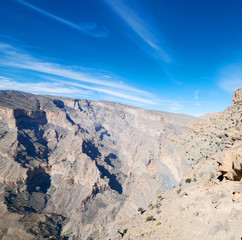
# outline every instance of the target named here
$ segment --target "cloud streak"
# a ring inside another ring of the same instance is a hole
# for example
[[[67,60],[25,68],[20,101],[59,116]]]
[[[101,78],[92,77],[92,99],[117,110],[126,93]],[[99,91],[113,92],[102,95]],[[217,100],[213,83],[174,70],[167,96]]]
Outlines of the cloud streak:
[[[97,77],[89,74],[85,72],[77,71],[74,70],[69,67],[66,67],[59,64],[44,61],[36,58],[20,50],[15,48],[10,45],[4,43],[0,43],[0,64],[3,65],[23,69],[54,75],[79,81],[100,85],[115,88],[145,95],[150,95],[149,93],[139,89],[137,89],[127,85],[111,81],[103,80],[108,78],[106,76],[101,74]],[[81,69],[85,69],[83,66]],[[90,71],[88,68],[86,71]]]
[[[10,45],[4,43],[0,43],[0,67],[7,68],[9,73],[13,69],[19,70],[21,75],[25,82],[15,81],[4,77],[0,78],[0,87],[3,89],[10,89],[30,91],[36,93],[52,93],[69,94],[74,93],[93,97],[98,94],[103,101],[107,97],[111,96],[117,98],[122,102],[122,100],[128,101],[132,101],[137,104],[142,105],[155,105],[157,104],[154,96],[148,92],[141,90],[120,82],[119,76],[116,80],[108,74],[96,73],[95,69],[85,69],[84,67],[74,68],[61,65],[56,63],[44,61]],[[29,77],[26,77],[26,69],[28,74],[31,74],[42,80],[29,81]]]
[[[68,85],[82,88],[98,92],[105,93],[105,94],[117,97],[124,99],[133,100],[131,101],[139,102],[152,105],[155,105],[154,101],[150,100],[149,99],[137,96],[128,94],[123,92],[119,92],[115,90],[106,89],[94,87],[92,87],[85,85],[71,82],[67,82],[59,80],[56,80],[56,81],[61,83],[68,84]]]
[[[74,29],[91,36],[99,38],[104,38],[108,36],[109,35],[109,31],[106,28],[100,29],[99,30],[96,24],[97,23],[83,23],[79,25],[78,25],[67,20],[52,14],[37,7],[23,0],[17,0],[18,2],[31,9],[37,12],[54,20],[59,23],[63,24]]]
[[[76,88],[64,87],[52,82],[53,83],[47,82],[49,83],[43,82],[36,82],[38,83],[28,82],[22,83],[18,82],[6,77],[0,76],[0,89],[10,89],[14,90],[21,91],[24,89],[25,91],[29,91],[33,93],[40,93],[59,94],[76,94],[87,95],[91,93],[88,91],[84,91]]]
[[[179,104],[181,103],[175,102],[173,103],[169,106],[169,110],[174,111],[182,110],[184,108],[183,105]]]
[[[199,90],[196,90],[194,93],[194,99],[197,100],[198,100],[199,96],[198,98]]]
[[[166,53],[162,47],[160,47],[158,38],[153,34],[154,31],[151,32],[150,28],[151,28],[148,24],[147,26],[147,21],[144,21],[142,17],[137,14],[134,10],[130,8],[121,0],[103,0],[107,5],[111,7],[111,9],[117,13],[126,23],[145,43],[157,53],[159,57],[161,57],[163,61],[168,63],[172,61],[171,60],[170,56]]]

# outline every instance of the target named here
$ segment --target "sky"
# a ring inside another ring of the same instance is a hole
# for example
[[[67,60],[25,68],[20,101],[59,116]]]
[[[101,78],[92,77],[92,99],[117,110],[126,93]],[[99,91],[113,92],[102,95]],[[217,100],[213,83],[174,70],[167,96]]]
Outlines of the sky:
[[[10,89],[23,91],[39,94],[44,94],[84,99],[112,101],[145,108],[178,113],[190,114],[196,116],[212,111],[219,112],[231,105],[232,95],[235,90],[242,86],[242,0],[236,0],[140,0],[8,0],[0,0],[0,89]]]

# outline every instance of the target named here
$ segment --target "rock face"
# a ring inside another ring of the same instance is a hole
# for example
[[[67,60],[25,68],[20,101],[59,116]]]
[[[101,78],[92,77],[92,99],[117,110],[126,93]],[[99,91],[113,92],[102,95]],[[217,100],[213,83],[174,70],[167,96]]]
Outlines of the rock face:
[[[234,92],[233,97],[232,104],[242,104],[242,88],[239,88],[238,90]]]
[[[138,207],[146,206],[156,194],[170,189],[180,181],[187,165],[178,149],[173,148],[173,143],[166,140],[168,136],[182,133],[192,124],[198,121],[195,117],[155,111],[149,111],[115,103],[62,98],[47,96],[40,96],[14,91],[0,91],[0,223],[0,235],[5,239],[43,239],[49,238],[62,239],[94,239],[104,232],[114,237],[118,231],[112,227],[121,220],[123,215],[132,216],[136,213]],[[12,219],[8,223],[5,219]]]
[[[231,151],[227,151],[227,153],[223,156],[221,158],[219,162],[221,165],[219,169],[223,176],[224,177],[227,179],[236,181],[240,181],[242,178],[242,146],[239,146],[236,148],[231,149]]]

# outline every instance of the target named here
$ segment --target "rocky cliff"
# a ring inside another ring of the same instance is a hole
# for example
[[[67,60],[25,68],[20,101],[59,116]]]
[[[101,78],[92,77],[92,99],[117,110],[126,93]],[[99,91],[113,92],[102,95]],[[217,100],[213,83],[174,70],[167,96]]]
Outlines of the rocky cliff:
[[[0,238],[1,239],[95,239],[101,235],[114,239],[119,237],[117,226],[123,221],[123,217],[128,218],[136,214],[139,207],[145,208],[150,202],[156,199],[157,194],[168,190],[180,182],[190,162],[186,159],[189,154],[183,151],[183,146],[174,147],[176,143],[176,137],[172,140],[171,136],[182,136],[188,127],[199,120],[194,117],[163,112],[146,110],[110,102],[96,102],[85,100],[71,99],[48,96],[41,96],[12,91],[0,91]]]

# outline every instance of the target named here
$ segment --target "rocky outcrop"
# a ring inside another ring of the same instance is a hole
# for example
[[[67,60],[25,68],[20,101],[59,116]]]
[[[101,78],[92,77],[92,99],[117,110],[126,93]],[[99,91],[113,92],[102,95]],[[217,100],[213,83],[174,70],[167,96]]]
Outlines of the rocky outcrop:
[[[226,154],[220,158],[219,162],[221,165],[219,169],[222,174],[222,176],[229,180],[238,181],[240,181],[242,178],[242,146],[238,146],[238,147],[232,149],[226,152]]]
[[[242,104],[242,88],[239,88],[238,90],[234,92],[233,97],[232,104]]]

